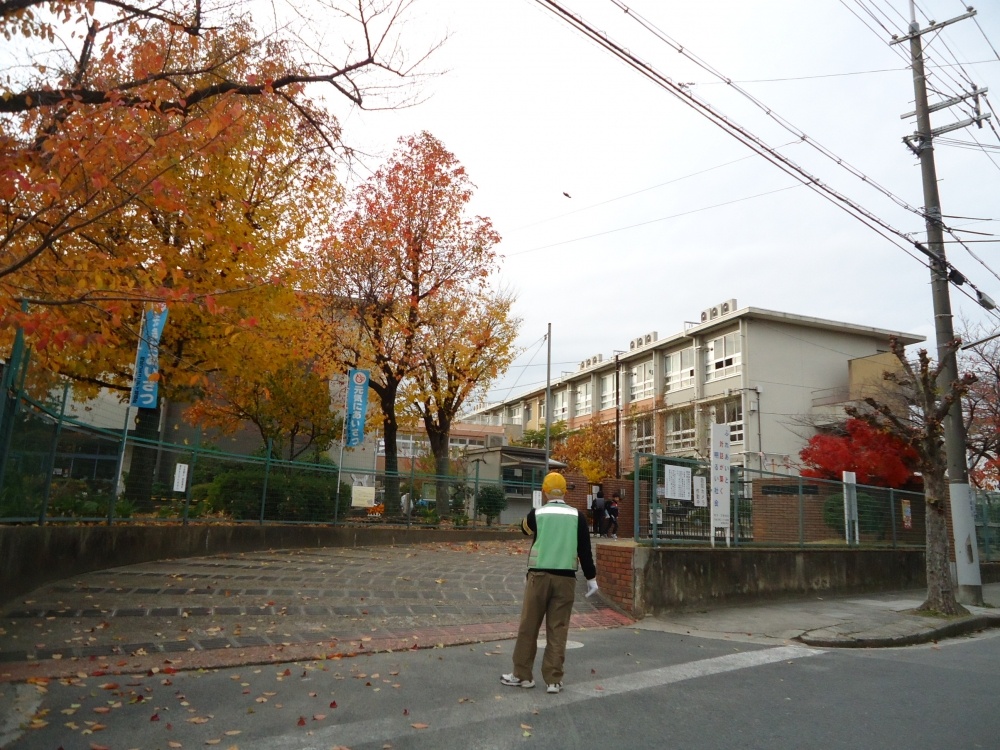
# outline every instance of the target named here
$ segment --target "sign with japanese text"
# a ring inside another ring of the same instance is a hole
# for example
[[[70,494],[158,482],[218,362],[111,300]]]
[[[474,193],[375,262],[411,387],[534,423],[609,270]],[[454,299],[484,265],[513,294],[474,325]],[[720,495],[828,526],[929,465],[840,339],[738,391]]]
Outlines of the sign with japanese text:
[[[711,525],[712,529],[723,527],[728,529],[731,522],[731,512],[730,471],[731,463],[729,426],[722,424],[712,424],[710,432],[711,448],[711,467],[710,490]]]
[[[669,499],[675,499],[685,501],[691,501],[692,497],[692,472],[690,467],[683,467],[666,464],[664,466],[664,496]]]
[[[697,476],[693,478],[693,497],[695,507],[708,507],[707,490],[707,481],[705,476]]]
[[[370,376],[369,371],[353,369],[348,372],[348,386],[346,404],[345,431],[345,447],[353,447],[361,444],[364,440],[365,421],[368,403],[368,387]]]

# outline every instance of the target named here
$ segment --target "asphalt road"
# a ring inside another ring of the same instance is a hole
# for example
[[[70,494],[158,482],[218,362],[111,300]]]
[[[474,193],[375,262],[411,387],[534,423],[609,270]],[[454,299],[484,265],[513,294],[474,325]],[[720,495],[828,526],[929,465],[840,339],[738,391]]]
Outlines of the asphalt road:
[[[356,658],[127,677],[88,676],[15,686],[15,698],[35,714],[37,726],[9,745],[10,750],[119,748],[237,748],[241,750],[382,749],[472,750],[476,748],[690,748],[694,750],[866,748],[1000,748],[1000,713],[995,708],[1000,689],[1000,633],[993,631],[928,646],[871,650],[824,650],[795,645],[769,646],[626,628],[572,631],[565,690],[560,695],[499,685],[499,675],[510,668],[511,641],[375,654]]]

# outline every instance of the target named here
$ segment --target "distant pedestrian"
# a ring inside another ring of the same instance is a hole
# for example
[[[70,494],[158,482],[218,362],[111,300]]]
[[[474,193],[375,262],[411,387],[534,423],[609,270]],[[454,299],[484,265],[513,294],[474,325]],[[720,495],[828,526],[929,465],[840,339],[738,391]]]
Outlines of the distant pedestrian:
[[[606,517],[606,501],[602,490],[598,490],[592,504],[593,522],[593,533],[599,537],[603,532],[603,528]]]
[[[538,636],[543,617],[546,625],[546,642],[542,664],[542,674],[550,694],[558,694],[562,689],[565,653],[571,614],[575,598],[576,572],[578,560],[587,581],[587,598],[598,591],[587,521],[584,515],[564,502],[567,484],[564,477],[556,472],[551,472],[543,479],[542,490],[546,503],[540,508],[531,510],[521,523],[523,533],[535,537],[529,552],[527,573],[520,624],[513,656],[513,672],[501,675],[501,683],[508,686],[534,688],[533,672]]]
[[[617,535],[619,527],[619,501],[621,497],[619,492],[615,490],[606,510],[608,518],[605,528],[605,535],[610,538],[617,539]]]

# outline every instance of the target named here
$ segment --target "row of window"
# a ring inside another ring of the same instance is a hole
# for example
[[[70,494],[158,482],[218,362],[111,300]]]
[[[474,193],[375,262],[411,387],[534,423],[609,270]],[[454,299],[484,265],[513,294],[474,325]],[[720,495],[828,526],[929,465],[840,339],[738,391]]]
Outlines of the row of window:
[[[741,370],[741,338],[738,330],[708,341],[704,349],[703,366],[704,380],[707,382],[739,374]],[[696,368],[694,347],[663,354],[664,388],[668,392],[694,387]],[[635,401],[651,398],[655,395],[654,362],[653,358],[631,366],[628,373],[628,387],[631,400]],[[576,383],[573,388],[574,416],[585,416],[593,412],[595,397],[590,380]],[[601,374],[598,382],[600,410],[616,407],[616,373]],[[531,404],[516,403],[506,406],[503,423],[521,425],[531,422]],[[552,393],[554,421],[567,420],[569,415],[570,390],[564,389]],[[540,399],[538,419],[546,418],[546,403]]]
[[[696,433],[695,406],[670,411],[663,415],[664,450],[668,452],[696,448]],[[730,432],[731,443],[742,443],[744,439],[744,432],[742,399],[736,398],[717,404],[714,409],[714,421],[718,424],[728,424]],[[650,453],[655,452],[655,415],[648,415],[632,421],[631,444],[633,453],[639,452]]]

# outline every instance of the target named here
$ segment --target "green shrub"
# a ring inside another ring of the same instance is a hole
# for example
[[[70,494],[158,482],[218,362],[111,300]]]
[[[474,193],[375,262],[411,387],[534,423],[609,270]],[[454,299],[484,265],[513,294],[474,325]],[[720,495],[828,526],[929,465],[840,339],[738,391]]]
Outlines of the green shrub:
[[[857,497],[858,519],[858,528],[860,533],[879,535],[880,539],[884,534],[888,525],[889,508],[886,502],[866,493],[858,493]],[[824,502],[823,509],[823,521],[827,526],[844,534],[844,497],[841,492],[828,497]]]
[[[498,518],[502,512],[506,509],[508,504],[506,496],[502,487],[498,485],[487,485],[479,488],[476,498],[476,507],[477,513],[485,516],[487,525],[488,526],[492,524],[493,519]]]
[[[334,521],[334,506],[336,502],[336,472],[310,472],[305,466],[301,471],[294,467],[283,466],[272,470],[267,477],[267,491],[264,513],[264,520],[312,522]],[[208,488],[205,499],[208,506],[222,511],[236,520],[258,520],[261,516],[261,505],[265,476],[265,465],[254,464],[217,474]],[[343,518],[350,507],[350,486],[342,483],[337,517]]]

